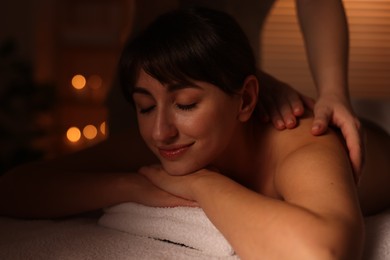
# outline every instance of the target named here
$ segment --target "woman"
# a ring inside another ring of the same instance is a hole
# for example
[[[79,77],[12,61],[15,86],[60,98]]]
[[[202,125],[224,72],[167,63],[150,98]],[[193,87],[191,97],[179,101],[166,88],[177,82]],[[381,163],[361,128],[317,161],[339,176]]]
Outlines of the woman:
[[[258,76],[262,83],[262,93],[260,97],[259,112],[260,117],[273,122],[275,127],[279,129],[292,128],[296,127],[296,118],[304,113],[304,103],[313,110],[314,116],[312,134],[319,135],[325,133],[329,124],[339,127],[345,139],[354,171],[357,177],[361,177],[363,140],[358,119],[353,111],[349,97],[348,82],[348,25],[342,1],[336,0],[295,0],[296,12],[305,45],[309,65],[317,95],[315,103],[292,89],[286,84],[263,72]],[[262,31],[271,10],[276,0],[251,0],[243,2],[239,1],[216,0],[212,1],[196,0],[166,0],[162,1],[148,0],[136,1],[135,26],[134,30],[138,31],[143,28],[158,15],[174,8],[196,5],[220,10],[228,13],[236,19],[248,36],[256,57],[261,61],[260,43],[262,36]],[[124,120],[117,111],[127,107],[123,101],[119,90],[114,86],[109,98],[110,126],[109,124],[111,134],[127,125],[132,126]],[[273,86],[272,90],[267,91],[267,85]]]
[[[111,156],[104,162],[95,162],[88,151],[46,164],[44,169],[39,165],[16,169],[0,179],[0,213],[14,216],[43,217],[63,216],[85,212],[129,201],[151,206],[168,206],[189,205],[202,207],[209,218],[233,246],[238,255],[244,259],[262,255],[266,259],[358,259],[361,253],[363,232],[362,218],[350,163],[341,139],[333,130],[321,137],[314,137],[309,134],[312,122],[310,114],[300,120],[300,127],[287,131],[278,131],[269,124],[260,124],[252,115],[255,111],[260,88],[256,75],[255,60],[246,37],[234,20],[225,14],[207,9],[191,9],[166,14],[159,18],[145,31],[126,46],[121,61],[121,78],[126,97],[135,105],[140,133],[153,155],[141,144],[118,140],[128,150],[120,150],[112,143],[97,150]],[[142,166],[138,173],[129,173]]]

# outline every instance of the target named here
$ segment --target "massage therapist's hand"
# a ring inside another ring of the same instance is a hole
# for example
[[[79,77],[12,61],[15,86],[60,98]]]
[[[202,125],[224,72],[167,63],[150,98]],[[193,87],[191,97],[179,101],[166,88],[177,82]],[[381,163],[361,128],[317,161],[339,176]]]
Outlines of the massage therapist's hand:
[[[204,169],[195,172],[187,175],[177,176],[171,175],[166,171],[165,171],[161,165],[152,165],[150,166],[146,166],[139,169],[139,174],[143,175],[159,188],[184,199],[192,201],[195,201],[195,197],[192,190],[193,185],[199,178],[206,177],[211,177],[214,175],[221,175],[218,173],[210,170]]]
[[[133,176],[136,181],[136,188],[134,189],[134,193],[132,201],[143,205],[155,207],[164,207],[185,206],[198,206],[195,202],[181,198],[165,191],[159,188],[150,181],[144,176],[140,174],[134,174]]]
[[[350,158],[355,175],[356,182],[358,182],[362,172],[364,153],[364,148],[363,135],[358,118],[354,114],[348,98],[341,95],[329,95],[321,94],[316,102],[312,99],[301,94],[287,84],[278,80],[265,72],[259,71],[260,82],[264,82],[259,96],[260,100],[258,110],[261,118],[265,121],[271,120],[276,128],[282,130],[286,128],[293,128],[297,126],[297,118],[304,113],[305,107],[313,111],[314,117],[312,132],[313,135],[321,135],[326,132],[329,124],[332,124],[340,129],[346,141]]]
[[[297,117],[302,116],[306,107],[313,109],[315,100],[300,93],[287,84],[262,71],[258,71],[259,75],[261,87],[260,92],[258,106],[259,117],[265,122],[272,121],[272,122],[276,129],[282,130],[286,128],[290,129],[297,126]]]
[[[347,145],[351,162],[354,172],[355,181],[358,182],[362,172],[364,153],[364,144],[363,135],[359,120],[355,115],[347,98],[336,96],[323,95],[315,102],[311,99],[302,95],[286,84],[279,82],[271,92],[271,87],[264,87],[265,92],[263,97],[260,96],[263,107],[259,107],[260,116],[268,115],[276,128],[282,130],[286,128],[293,128],[297,126],[297,121],[296,117],[300,116],[303,112],[305,107],[313,110],[314,116],[313,126],[311,131],[313,135],[323,135],[327,130],[329,125],[332,124],[341,130]]]
[[[321,95],[316,103],[313,110],[314,114],[314,118],[312,130],[312,135],[320,135],[325,133],[330,123],[340,129],[344,137],[349,151],[349,155],[355,175],[356,182],[358,182],[362,171],[364,154],[364,145],[363,134],[359,120],[355,115],[347,98],[331,95]]]

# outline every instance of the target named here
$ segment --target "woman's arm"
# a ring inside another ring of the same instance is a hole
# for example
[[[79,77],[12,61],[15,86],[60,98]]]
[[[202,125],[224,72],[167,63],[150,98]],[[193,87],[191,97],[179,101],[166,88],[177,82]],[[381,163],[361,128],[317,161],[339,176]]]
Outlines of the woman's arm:
[[[275,189],[279,192],[280,200],[264,196],[248,189],[226,177],[218,173],[207,170],[202,170],[194,174],[186,176],[170,176],[161,169],[157,168],[144,168],[140,171],[161,188],[181,197],[196,200],[216,227],[221,231],[236,251],[238,255],[244,259],[249,259],[260,256],[266,259],[359,259],[362,246],[362,218],[356,196],[348,159],[343,149],[335,136],[326,135],[310,141],[305,145],[286,155],[279,165],[274,181]],[[294,136],[310,136],[301,132],[296,132]],[[285,136],[291,139],[291,134]],[[289,131],[300,131],[295,129]]]
[[[0,177],[0,215],[17,217],[40,218],[62,217],[92,211],[123,202],[132,201],[152,206],[163,205],[169,206],[176,205],[193,205],[193,203],[176,197],[156,187],[144,177],[134,173],[142,165],[153,163],[155,159],[141,140],[128,133],[112,137],[108,140],[88,149],[66,156],[52,160],[23,165],[12,170]]]

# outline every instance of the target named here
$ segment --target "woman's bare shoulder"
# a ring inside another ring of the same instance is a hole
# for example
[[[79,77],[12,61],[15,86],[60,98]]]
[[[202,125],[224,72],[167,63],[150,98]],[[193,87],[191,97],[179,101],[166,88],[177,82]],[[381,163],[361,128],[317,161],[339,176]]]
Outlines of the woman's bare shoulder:
[[[274,146],[274,150],[278,153],[278,158],[282,158],[304,147],[311,146],[315,146],[320,147],[322,146],[338,150],[346,151],[344,140],[340,134],[336,129],[329,128],[325,134],[318,136],[314,136],[311,132],[313,120],[312,114],[307,114],[299,119],[297,127],[290,129],[280,130],[274,129],[270,130],[270,135],[272,139],[272,145]]]
[[[322,167],[321,171],[316,169],[315,173],[320,175],[324,172],[331,171],[336,164],[343,165],[341,168],[345,168],[346,172],[349,171],[348,166],[349,163],[346,149],[341,136],[334,129],[329,129],[324,135],[318,136],[312,135],[311,130],[313,119],[312,115],[307,115],[299,119],[299,124],[295,129],[276,130],[271,123],[265,127],[262,145],[262,150],[267,152],[262,154],[260,159],[262,172],[267,172],[267,174],[262,174],[262,181],[267,183],[266,187],[269,194],[274,194],[275,197],[282,197],[280,187],[285,185],[289,186],[292,179],[298,180],[305,177],[306,174],[313,174],[305,170],[309,167]],[[326,167],[322,164],[325,161],[334,161],[333,166]],[[262,187],[266,184],[262,182]]]
[[[336,214],[348,214],[352,212],[356,212],[355,197],[355,189],[352,170],[346,148],[343,143],[343,140],[335,130],[329,129],[324,135],[318,136],[312,136],[311,131],[313,119],[310,115],[300,120],[299,126],[294,129],[281,131],[275,134],[275,144],[277,148],[276,152],[278,157],[273,175],[273,179],[274,187],[278,195],[286,201],[309,208],[315,212],[339,212]],[[342,201],[342,207],[333,205],[335,200]]]

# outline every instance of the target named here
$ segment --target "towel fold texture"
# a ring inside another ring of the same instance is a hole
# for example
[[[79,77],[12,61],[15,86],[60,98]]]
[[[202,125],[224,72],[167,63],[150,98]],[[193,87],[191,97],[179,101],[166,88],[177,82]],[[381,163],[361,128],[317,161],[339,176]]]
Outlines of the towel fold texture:
[[[130,233],[130,234],[153,238],[168,241],[195,249],[214,256],[228,256],[234,254],[234,250],[225,238],[211,222],[207,217],[201,208],[187,207],[173,207],[169,208],[151,207],[146,206],[135,203],[123,203],[118,205],[105,209],[105,213],[98,221],[99,225],[110,228]]]
[[[53,259],[60,260],[105,260],[109,259],[122,260],[172,260],[196,260],[200,259],[215,260],[236,260],[240,258],[236,255],[230,256],[211,256],[200,251],[153,239],[127,233],[97,225],[97,219],[73,218],[62,220],[23,220],[0,217],[0,259],[23,260],[27,259],[32,260]],[[390,209],[377,215],[366,218],[366,240],[363,260],[390,260]]]

